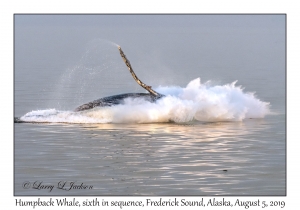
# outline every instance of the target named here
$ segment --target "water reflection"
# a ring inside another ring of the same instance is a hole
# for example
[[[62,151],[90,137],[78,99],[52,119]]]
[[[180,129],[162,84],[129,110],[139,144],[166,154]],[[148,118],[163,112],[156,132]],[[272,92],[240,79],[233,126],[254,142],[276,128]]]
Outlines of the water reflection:
[[[85,194],[104,195],[222,195],[227,194],[239,195],[243,194],[250,195],[259,193],[264,194],[275,193],[267,191],[269,184],[276,188],[278,193],[283,193],[283,183],[278,181],[278,174],[274,176],[273,182],[265,183],[266,177],[272,180],[272,172],[280,167],[273,164],[274,156],[269,154],[273,149],[266,140],[271,139],[262,137],[272,126],[269,121],[253,119],[242,122],[233,122],[174,124],[85,124],[81,125],[63,124],[24,124],[16,125],[16,149],[15,154],[16,162],[16,192],[23,195],[44,193],[39,191],[21,189],[19,185],[22,180],[34,177],[52,182],[57,179],[70,180],[92,183],[95,187],[94,191],[85,192]],[[80,191],[67,192],[53,191],[52,194],[82,194]],[[31,133],[34,137],[21,139],[22,132]],[[285,173],[280,173],[279,178],[283,177]],[[262,184],[267,187],[261,189]]]

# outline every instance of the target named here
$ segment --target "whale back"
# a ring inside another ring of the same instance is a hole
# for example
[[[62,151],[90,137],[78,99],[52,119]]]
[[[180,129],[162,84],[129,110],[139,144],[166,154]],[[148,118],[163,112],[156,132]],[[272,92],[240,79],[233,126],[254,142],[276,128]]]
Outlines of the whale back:
[[[76,108],[75,111],[82,111],[94,108],[95,107],[100,107],[111,106],[120,104],[124,104],[124,100],[128,98],[133,98],[131,99],[137,98],[141,98],[145,100],[150,102],[154,102],[158,99],[162,97],[164,95],[154,96],[153,94],[147,93],[125,93],[127,94],[123,94],[115,95],[98,99],[88,103],[82,105]]]

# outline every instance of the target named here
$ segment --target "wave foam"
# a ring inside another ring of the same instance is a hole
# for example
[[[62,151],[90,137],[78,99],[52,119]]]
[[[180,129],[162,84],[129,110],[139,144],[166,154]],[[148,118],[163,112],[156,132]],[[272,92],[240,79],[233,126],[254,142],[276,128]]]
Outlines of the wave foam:
[[[269,103],[260,101],[253,93],[244,93],[242,88],[235,86],[236,82],[221,86],[212,86],[200,83],[200,78],[193,80],[184,88],[174,86],[170,87],[159,87],[155,90],[167,96],[153,103],[141,99],[126,99],[124,104],[108,107],[100,107],[85,111],[80,112],[66,111],[59,111],[54,109],[40,110],[30,112],[21,117],[21,120],[32,122],[53,122],[76,123],[138,123],[175,122],[186,122],[195,120],[208,122],[219,121],[240,121],[246,118],[263,118],[265,115],[270,114]]]

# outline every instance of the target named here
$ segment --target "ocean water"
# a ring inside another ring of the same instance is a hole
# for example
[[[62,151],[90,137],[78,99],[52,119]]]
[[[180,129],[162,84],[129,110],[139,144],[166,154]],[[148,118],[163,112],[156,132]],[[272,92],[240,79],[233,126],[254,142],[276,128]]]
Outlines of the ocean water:
[[[51,15],[16,15],[15,20],[15,81],[14,88],[15,116],[28,123],[14,123],[14,195],[195,195],[286,195],[286,145],[285,44],[285,16],[279,15],[229,15],[159,16]],[[110,95],[133,92],[145,92],[133,79],[118,52],[118,44],[122,48],[138,77],[145,83],[166,96],[153,103],[140,99],[127,99],[120,105],[93,109],[74,113],[76,106]],[[118,20],[138,20],[145,20],[119,25],[113,25]],[[85,186],[85,190],[70,186]],[[95,22],[103,26],[95,29]],[[177,20],[175,25],[171,20]]]

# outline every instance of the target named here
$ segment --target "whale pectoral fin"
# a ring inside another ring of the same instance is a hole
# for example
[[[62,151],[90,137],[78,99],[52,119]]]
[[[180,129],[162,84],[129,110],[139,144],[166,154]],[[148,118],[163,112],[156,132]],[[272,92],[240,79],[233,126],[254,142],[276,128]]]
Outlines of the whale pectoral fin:
[[[145,89],[151,94],[158,97],[158,96],[162,96],[162,94],[158,93],[152,89],[152,87],[145,84],[140,80],[139,79],[134,72],[131,65],[129,61],[126,57],[120,46],[118,46],[118,48],[120,52],[120,54],[122,58],[129,70],[135,80],[139,85]]]
[[[94,108],[95,107],[107,107],[116,105],[124,103],[124,98],[128,98],[132,96],[136,96],[133,94],[121,94],[123,95],[119,95],[108,97],[102,98],[95,101],[84,104],[78,107],[74,110],[75,112],[82,111]],[[120,46],[118,46],[119,51],[122,58],[129,70],[132,76],[136,82],[150,93],[150,95],[146,97],[144,94],[146,93],[138,94],[138,96],[142,96],[148,98],[149,101],[153,102],[159,99],[165,95],[158,93],[152,89],[152,86],[149,86],[145,84],[138,78],[133,70],[131,65],[129,61],[126,57]]]

